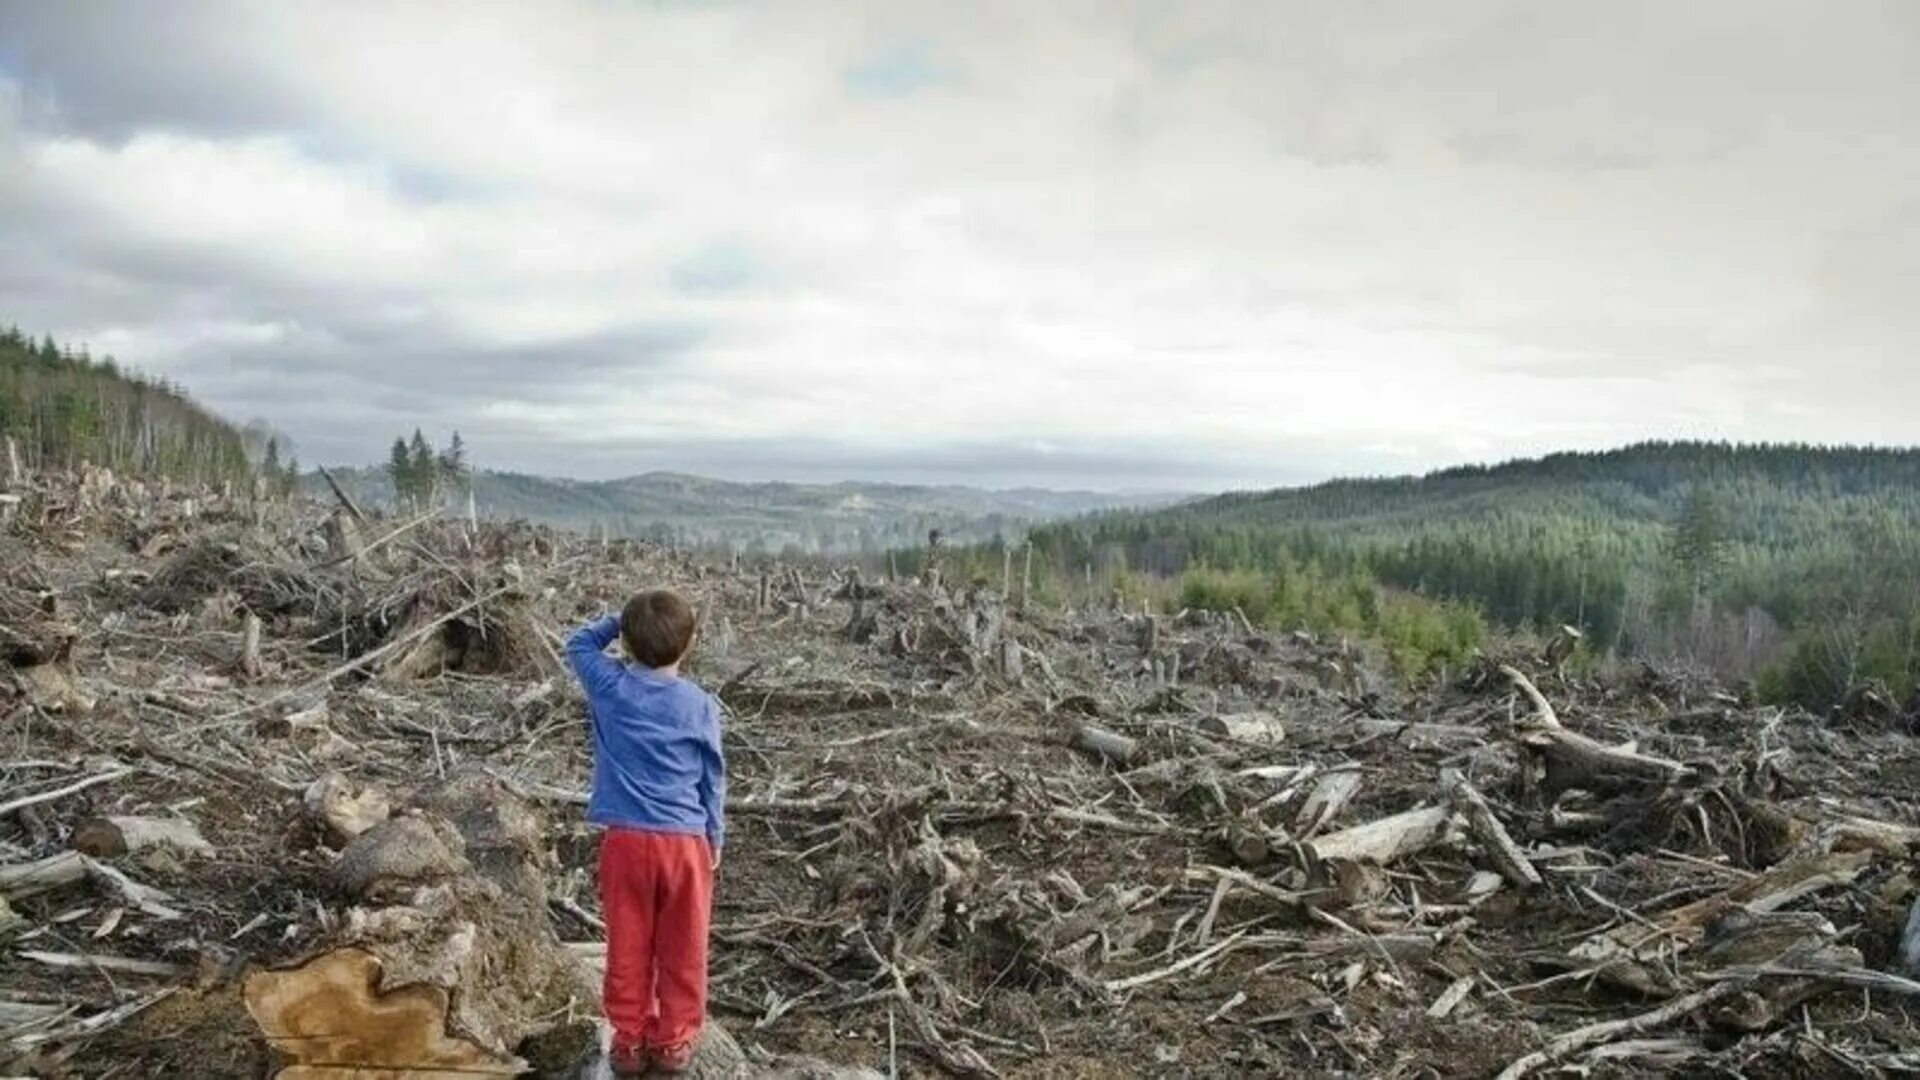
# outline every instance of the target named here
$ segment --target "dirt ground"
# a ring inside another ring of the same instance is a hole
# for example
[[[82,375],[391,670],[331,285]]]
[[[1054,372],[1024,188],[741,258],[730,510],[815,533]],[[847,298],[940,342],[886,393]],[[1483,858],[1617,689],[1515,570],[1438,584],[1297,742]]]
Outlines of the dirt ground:
[[[1019,582],[870,581],[828,566],[750,566],[512,526],[353,514],[330,504],[275,504],[90,475],[40,478],[0,507],[0,1072],[52,1076],[266,1076],[277,1064],[238,991],[247,973],[289,964],[350,939],[363,898],[343,896],[333,873],[341,842],[308,805],[311,785],[330,773],[406,808],[442,781],[483,770],[539,810],[549,930],[590,964],[598,938],[593,835],[580,818],[589,763],[581,700],[557,659],[560,636],[642,586],[674,585],[700,604],[704,633],[692,673],[726,704],[731,836],[715,911],[712,1011],[758,1062],[793,1053],[911,1076],[1496,1076],[1576,1069],[1588,1075],[1855,1076],[1920,1069],[1900,940],[1912,894],[1919,752],[1898,717],[1817,718],[1758,707],[1697,678],[1647,670],[1603,682],[1565,676],[1537,655],[1494,656],[1451,683],[1389,690],[1361,649],[1248,626],[1231,613],[1022,610]],[[205,846],[160,843],[118,852],[81,826],[108,816],[190,822]]]

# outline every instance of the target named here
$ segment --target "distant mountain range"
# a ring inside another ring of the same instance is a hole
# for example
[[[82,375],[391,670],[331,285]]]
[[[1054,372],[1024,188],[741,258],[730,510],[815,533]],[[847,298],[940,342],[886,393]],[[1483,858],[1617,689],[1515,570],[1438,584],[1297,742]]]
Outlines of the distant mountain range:
[[[651,472],[618,480],[584,481],[481,470],[472,477],[474,503],[480,516],[499,519],[521,518],[574,530],[675,541],[679,544],[726,547],[747,552],[833,554],[880,551],[923,544],[930,529],[938,529],[954,543],[989,541],[996,535],[1013,538],[1032,524],[1101,510],[1166,506],[1186,497],[1173,494],[1123,494],[1026,488],[997,490],[955,485],[908,485],[851,481],[828,484],[734,482],[670,472]],[[379,467],[330,470],[354,499],[376,506],[391,507],[395,493],[389,474]],[[324,482],[315,474],[302,478],[306,492],[315,497],[327,497]],[[454,500],[464,512],[465,496]]]

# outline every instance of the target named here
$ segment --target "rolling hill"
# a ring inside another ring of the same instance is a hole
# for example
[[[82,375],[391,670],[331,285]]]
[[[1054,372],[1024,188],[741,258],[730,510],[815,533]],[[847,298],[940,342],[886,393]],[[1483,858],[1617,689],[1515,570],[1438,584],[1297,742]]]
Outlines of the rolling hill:
[[[720,546],[749,552],[821,554],[875,553],[922,544],[932,528],[961,543],[1015,535],[1033,523],[1110,508],[1167,504],[1174,496],[1130,496],[1096,492],[1025,489],[993,490],[955,485],[924,486],[855,482],[813,484],[733,482],[669,472],[653,472],[617,480],[585,481],[482,470],[471,477],[477,513],[488,518],[524,518],[570,529],[671,540],[684,545]],[[392,505],[395,489],[385,469],[362,468],[336,471],[334,475],[354,497],[377,505]],[[316,475],[305,480],[311,494],[322,495],[326,489]]]
[[[37,342],[16,328],[0,329],[0,442],[10,441],[24,468],[69,467],[88,462],[121,471],[207,482],[244,479],[251,473],[249,435],[201,407],[176,386],[122,368],[110,357],[93,358],[86,350],[56,344],[50,337]]]
[[[1336,481],[1305,488],[1227,494],[1162,508],[1104,513],[1040,528],[1033,535],[1052,574],[1067,575],[1114,562],[1159,576],[1239,573],[1266,576],[1257,588],[1279,588],[1292,577],[1358,575],[1418,596],[1467,605],[1506,627],[1578,626],[1597,651],[1681,657],[1735,676],[1778,673],[1785,695],[1822,698],[1872,676],[1902,695],[1912,694],[1920,662],[1920,449],[1660,442],[1597,453],[1566,453],[1496,465],[1453,468],[1422,476]]]

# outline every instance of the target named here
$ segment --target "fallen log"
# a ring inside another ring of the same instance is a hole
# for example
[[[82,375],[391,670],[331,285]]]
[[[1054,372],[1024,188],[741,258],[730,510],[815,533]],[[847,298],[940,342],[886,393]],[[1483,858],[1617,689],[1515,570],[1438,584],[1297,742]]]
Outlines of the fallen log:
[[[1697,950],[1697,964],[1710,969],[1741,969],[1763,967],[1814,970],[1858,968],[1863,959],[1858,949],[1837,943],[1837,929],[1817,913],[1776,911],[1755,914],[1738,908],[1713,922]],[[1836,985],[1814,975],[1778,978],[1756,986],[1719,1005],[1709,1017],[1718,1026],[1746,1032],[1766,1030],[1791,1015],[1800,1004]]]
[[[1849,850],[1868,849],[1898,857],[1907,855],[1920,845],[1920,828],[1857,816],[1845,816],[1814,823],[1814,846],[1820,850]]]
[[[1735,910],[1758,914],[1775,911],[1813,892],[1851,882],[1860,875],[1876,855],[1871,849],[1804,858],[1775,866],[1724,891],[1658,915],[1638,916],[1636,920],[1584,939],[1570,950],[1570,958],[1584,966],[1591,966],[1610,981],[1636,991],[1656,996],[1672,992],[1672,981],[1643,961],[1670,957],[1697,944],[1715,920]]]
[[[161,961],[154,961],[109,955],[35,950],[20,950],[17,955],[47,966],[63,968],[88,969],[118,973],[168,977],[181,974],[185,969],[182,965]]]
[[[1585,1048],[1614,1040],[1622,1036],[1641,1033],[1661,1027],[1714,1003],[1732,996],[1744,987],[1745,983],[1730,981],[1711,985],[1704,989],[1675,999],[1651,1011],[1627,1018],[1590,1024],[1554,1037],[1543,1048],[1516,1059],[1497,1075],[1496,1080],[1517,1080],[1536,1069],[1560,1061]]]
[[[1522,732],[1519,741],[1546,762],[1544,788],[1550,800],[1560,792],[1576,788],[1604,793],[1642,786],[1671,783],[1689,777],[1693,771],[1683,763],[1626,748],[1606,746],[1593,738],[1563,727],[1548,700],[1524,674],[1511,667],[1501,667],[1502,672],[1533,704],[1536,710],[1529,729]]]
[[[115,767],[53,790],[18,798],[0,805],[0,817],[27,807],[55,800],[67,796],[96,785],[120,779],[132,774],[135,770],[129,767]]]
[[[107,816],[88,819],[75,828],[71,843],[77,850],[94,857],[112,857],[164,847],[187,854],[211,855],[215,849],[201,834],[196,824],[188,819],[133,816]]]
[[[1339,859],[1370,862],[1385,865],[1404,855],[1413,853],[1442,841],[1456,821],[1456,815],[1450,807],[1429,805],[1369,822],[1311,840],[1304,846],[1318,862]]]
[[[1657,940],[1692,944],[1714,918],[1738,906],[1755,913],[1771,912],[1813,892],[1853,881],[1875,857],[1873,851],[1840,852],[1783,863],[1723,891],[1659,915],[1588,939],[1575,949],[1602,958],[1624,949],[1631,950]]]
[[[1462,742],[1469,743],[1483,741],[1487,733],[1482,729],[1470,726],[1425,722],[1414,722],[1372,718],[1360,718],[1352,721],[1352,729],[1369,740],[1385,737],[1400,741],[1424,740],[1439,743]]]
[[[1298,782],[1310,777],[1317,770],[1317,766],[1310,764],[1304,765],[1269,765],[1255,766],[1238,770],[1234,775],[1242,779],[1259,781],[1268,786],[1283,790]]]
[[[123,903],[153,917],[166,920],[183,918],[183,912],[171,906],[175,898],[163,890],[137,882],[124,872],[106,863],[88,857],[84,862],[89,879]]]
[[[1523,888],[1539,887],[1543,882],[1540,873],[1515,842],[1478,791],[1463,778],[1452,787],[1451,794],[1455,807],[1460,811],[1469,831],[1486,850],[1489,858],[1508,882]]]
[[[1083,753],[1116,766],[1125,766],[1133,762],[1139,753],[1139,742],[1133,738],[1090,725],[1076,725],[1072,737],[1072,745]]]
[[[1520,741],[1539,755],[1546,762],[1544,789],[1550,797],[1567,790],[1578,789],[1604,793],[1675,782],[1691,775],[1692,769],[1676,761],[1621,748],[1607,746],[1588,736],[1563,728],[1542,728],[1522,734]]]
[[[10,899],[19,899],[84,880],[87,876],[87,860],[80,852],[66,851],[29,862],[0,866],[0,895]]]
[[[1462,977],[1455,980],[1434,1002],[1426,1011],[1427,1018],[1431,1020],[1445,1020],[1466,997],[1476,983],[1472,977]]]

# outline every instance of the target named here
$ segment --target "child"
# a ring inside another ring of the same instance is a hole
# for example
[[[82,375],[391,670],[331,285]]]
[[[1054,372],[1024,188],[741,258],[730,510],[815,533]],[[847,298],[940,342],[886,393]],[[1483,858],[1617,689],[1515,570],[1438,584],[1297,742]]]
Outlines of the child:
[[[602,1004],[613,1031],[611,1058],[616,1075],[642,1075],[650,1066],[671,1074],[686,1069],[705,1016],[708,935],[713,878],[723,844],[726,777],[717,701],[678,672],[696,637],[695,615],[686,598],[665,589],[635,593],[618,617],[608,616],[579,629],[567,642],[568,657],[588,697],[594,743],[594,775],[587,818],[604,827],[598,875],[608,939]],[[603,653],[617,635],[635,664],[623,665]]]

